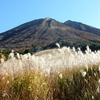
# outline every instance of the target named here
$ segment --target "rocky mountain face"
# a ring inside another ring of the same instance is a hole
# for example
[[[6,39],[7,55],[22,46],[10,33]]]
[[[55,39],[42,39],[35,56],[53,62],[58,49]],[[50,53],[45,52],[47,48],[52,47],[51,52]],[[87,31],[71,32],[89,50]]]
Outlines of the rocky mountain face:
[[[0,34],[0,48],[18,49],[29,48],[33,49],[35,48],[44,47],[50,44],[59,40],[61,41],[74,43],[78,43],[80,41],[88,41],[86,42],[96,41],[100,42],[100,34],[99,29],[98,29],[82,24],[69,21],[67,21],[64,23],[62,23],[51,18],[45,18],[43,19],[39,19],[28,22],[21,25],[10,30]]]
[[[82,23],[69,20],[63,23],[65,24],[65,25],[73,28],[76,29],[83,31],[92,33],[100,36],[100,29],[98,29],[94,27],[87,25],[86,25]]]

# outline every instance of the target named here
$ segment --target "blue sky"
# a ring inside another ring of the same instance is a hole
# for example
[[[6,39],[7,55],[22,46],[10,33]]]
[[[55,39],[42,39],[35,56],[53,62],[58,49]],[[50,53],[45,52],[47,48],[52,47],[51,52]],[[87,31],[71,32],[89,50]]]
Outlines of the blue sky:
[[[100,0],[0,0],[0,33],[1,33],[8,30],[13,28],[26,22],[41,18],[50,17],[57,20],[61,22],[64,22],[68,20],[76,21],[84,23],[88,25],[90,25],[97,28],[100,28]]]

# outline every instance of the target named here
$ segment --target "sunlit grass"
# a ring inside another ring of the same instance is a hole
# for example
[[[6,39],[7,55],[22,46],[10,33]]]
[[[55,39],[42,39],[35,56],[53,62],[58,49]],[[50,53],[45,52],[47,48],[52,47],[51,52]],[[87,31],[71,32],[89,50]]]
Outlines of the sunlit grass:
[[[91,100],[94,98],[95,98],[94,100],[99,100],[100,94],[100,76],[99,67],[97,66],[93,66],[88,69],[88,70],[85,68],[80,69],[82,70],[76,69],[70,70],[65,73],[65,71],[61,73],[57,74],[53,73],[52,72],[50,76],[41,76],[39,72],[33,72],[29,71],[22,73],[24,74],[15,75],[13,79],[9,76],[1,76],[0,79],[0,100],[35,100],[36,98],[40,100],[84,100]],[[86,72],[86,75],[82,74],[82,72]]]
[[[7,61],[1,63],[0,66],[0,100],[99,100],[100,98],[100,61],[99,57],[100,52],[99,51],[95,52],[91,52],[89,48],[88,47],[86,53],[82,53],[81,50],[75,51],[75,49],[66,48],[60,49],[60,46],[59,49],[55,49],[48,51],[42,51],[42,53],[38,53],[37,55],[32,55],[28,54],[22,55],[17,54],[17,56],[14,56],[11,52],[10,57]]]

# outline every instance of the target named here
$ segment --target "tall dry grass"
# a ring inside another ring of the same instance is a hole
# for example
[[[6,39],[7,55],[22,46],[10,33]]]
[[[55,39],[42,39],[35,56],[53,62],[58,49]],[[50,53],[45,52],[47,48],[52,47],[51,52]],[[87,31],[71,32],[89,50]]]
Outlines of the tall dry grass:
[[[57,49],[48,50],[39,52],[34,55],[28,54],[30,53],[23,55],[19,55],[17,52],[15,56],[13,50],[11,54],[10,52],[9,59],[6,61],[2,60],[2,62],[0,65],[0,100],[100,100],[100,51],[98,51],[92,52],[87,45],[87,50],[83,54],[79,47],[77,51],[73,46],[73,50],[68,47],[66,47],[60,48],[59,44],[57,44],[59,48]]]

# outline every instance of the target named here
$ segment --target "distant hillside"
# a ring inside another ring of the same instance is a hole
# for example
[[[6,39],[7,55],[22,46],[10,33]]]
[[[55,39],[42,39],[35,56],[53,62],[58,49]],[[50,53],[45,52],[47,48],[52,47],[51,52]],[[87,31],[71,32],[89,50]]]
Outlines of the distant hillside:
[[[97,30],[99,31],[96,33],[89,31],[90,28],[88,26],[88,28],[84,26],[85,28],[85,29],[83,28],[79,29],[74,26],[79,26],[73,24],[74,27],[68,25],[69,21],[64,23],[62,23],[51,18],[45,18],[43,19],[39,19],[28,22],[21,25],[10,30],[0,34],[0,48],[18,49],[29,48],[34,49],[42,47],[45,47],[57,41],[63,42],[78,43],[81,41],[84,42],[86,41],[87,42],[95,41],[100,42],[100,33],[98,28]],[[94,29],[95,31],[95,28]]]
[[[87,32],[93,33],[100,36],[100,29],[98,29],[94,27],[87,25],[82,23],[69,20],[65,22],[64,23],[64,24],[75,29],[76,29]]]

